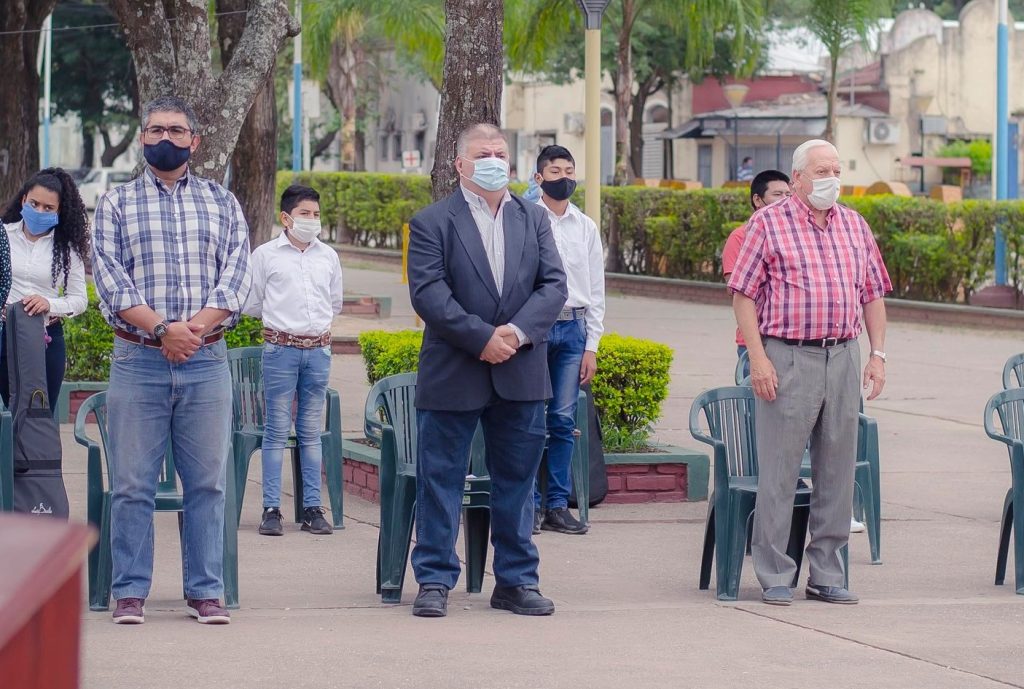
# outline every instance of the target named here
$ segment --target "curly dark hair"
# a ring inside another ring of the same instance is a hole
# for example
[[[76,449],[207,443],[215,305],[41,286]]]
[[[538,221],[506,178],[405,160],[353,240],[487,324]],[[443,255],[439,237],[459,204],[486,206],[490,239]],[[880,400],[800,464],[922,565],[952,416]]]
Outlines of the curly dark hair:
[[[62,273],[61,287],[66,291],[70,266],[71,250],[75,252],[84,263],[88,262],[90,254],[90,233],[88,216],[74,179],[63,168],[46,168],[34,174],[9,202],[0,219],[4,223],[13,223],[22,220],[21,212],[23,200],[29,191],[38,186],[58,194],[59,198],[58,222],[54,229],[54,243],[51,273],[52,277],[52,284],[55,288]]]

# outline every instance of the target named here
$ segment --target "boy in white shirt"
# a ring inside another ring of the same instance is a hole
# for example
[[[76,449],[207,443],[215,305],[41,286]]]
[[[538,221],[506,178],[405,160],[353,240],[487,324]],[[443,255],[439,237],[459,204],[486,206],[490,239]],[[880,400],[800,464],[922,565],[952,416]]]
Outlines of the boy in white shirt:
[[[280,510],[280,483],[284,448],[291,430],[293,400],[299,396],[295,425],[301,463],[304,515],[301,530],[321,535],[333,533],[331,523],[326,519],[321,505],[322,417],[331,364],[331,324],[335,315],[341,312],[343,301],[341,265],[336,251],[318,240],[321,228],[319,194],[309,186],[291,185],[282,193],[280,220],[285,229],[280,236],[258,247],[252,254],[253,284],[243,313],[263,319],[265,341],[262,360],[266,414],[262,446],[263,510],[259,534],[276,536],[283,535],[283,522]]]
[[[605,308],[604,255],[597,225],[569,200],[576,188],[575,162],[571,154],[565,147],[553,145],[544,148],[539,154],[535,179],[543,193],[538,203],[546,210],[567,278],[568,298],[561,314],[551,330],[547,344],[548,362],[553,393],[547,407],[548,450],[547,455],[547,488],[545,504],[541,505],[541,494],[535,490],[534,534],[546,530],[569,534],[585,534],[589,527],[579,522],[568,510],[568,500],[571,488],[571,469],[577,401],[580,386],[590,383],[597,369],[596,356],[602,332]]]

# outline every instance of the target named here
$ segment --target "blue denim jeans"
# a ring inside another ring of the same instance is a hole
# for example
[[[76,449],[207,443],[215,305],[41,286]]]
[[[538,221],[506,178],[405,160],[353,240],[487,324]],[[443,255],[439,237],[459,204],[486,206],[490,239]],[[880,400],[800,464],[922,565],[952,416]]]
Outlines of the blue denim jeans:
[[[418,584],[440,584],[450,589],[454,587],[460,575],[460,564],[455,549],[471,443],[478,423],[482,423],[488,472],[491,479],[491,539],[494,549],[494,575],[498,586],[529,586],[538,584],[539,553],[532,541],[533,504],[530,498],[544,445],[544,402],[515,402],[497,399],[483,409],[464,412],[417,410],[416,544],[411,559]]]
[[[548,362],[553,394],[547,405],[547,472],[546,509],[566,508],[571,490],[571,463],[574,444],[573,432],[575,428],[577,404],[580,385],[579,377],[586,341],[585,321],[580,319],[555,322],[549,334],[548,347]],[[541,497],[538,484],[535,490],[534,501],[537,508],[541,508]]]
[[[291,432],[293,403],[297,395],[298,401],[295,425],[301,468],[304,507],[321,506],[322,447],[321,436],[324,426],[322,417],[331,364],[330,347],[306,349],[265,343],[262,358],[266,415],[262,446],[263,508],[280,507],[280,493],[283,453]]]
[[[185,596],[198,599],[220,598],[223,593],[222,568],[226,472],[231,416],[231,381],[224,340],[203,347],[184,364],[172,364],[156,349],[115,338],[107,399],[112,500],[111,507],[112,592],[115,599],[149,597],[153,564],[153,515],[157,485],[169,444],[183,495],[183,529],[181,539]]]

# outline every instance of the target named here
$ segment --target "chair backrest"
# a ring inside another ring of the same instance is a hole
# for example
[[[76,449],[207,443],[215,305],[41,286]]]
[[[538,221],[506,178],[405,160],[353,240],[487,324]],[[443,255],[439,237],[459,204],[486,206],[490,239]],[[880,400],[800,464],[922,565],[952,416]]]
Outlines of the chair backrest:
[[[111,474],[108,428],[108,415],[106,401],[106,391],[101,391],[92,395],[83,402],[78,412],[77,418],[86,421],[91,413],[96,419],[99,433],[106,479],[106,483],[109,487],[109,478]],[[178,492],[177,479],[170,444],[165,452],[165,461],[158,482],[157,493],[173,493]]]
[[[985,430],[989,436],[1001,440],[1006,439],[1020,441],[1024,441],[1024,388],[1012,388],[997,393],[990,398],[985,408],[984,417]],[[997,431],[993,422],[994,418],[998,418],[1002,433]]]
[[[756,448],[756,433],[753,390],[748,386],[718,388],[706,391],[696,398],[691,407],[689,423],[691,435],[696,439],[711,445],[720,444],[724,449],[724,467],[718,467],[722,458],[716,455],[716,476],[724,469],[727,476],[756,476],[758,472]],[[705,419],[702,425],[701,416]]]
[[[1003,388],[1007,389],[1024,387],[1024,353],[1020,353],[1012,356],[1005,362],[1002,375],[1002,380]]]
[[[258,346],[228,349],[228,359],[232,383],[232,431],[246,430],[263,431],[265,420],[264,397],[262,366],[262,348]]]
[[[735,385],[749,385],[749,375],[744,372],[750,357],[745,350],[739,357],[735,368],[734,375]]]
[[[394,429],[398,446],[399,461],[408,464],[414,464],[416,456],[416,409],[414,404],[416,387],[416,373],[407,373],[387,377],[378,381],[371,389],[367,397],[364,414],[364,432],[367,438],[380,442],[382,425],[387,423]]]

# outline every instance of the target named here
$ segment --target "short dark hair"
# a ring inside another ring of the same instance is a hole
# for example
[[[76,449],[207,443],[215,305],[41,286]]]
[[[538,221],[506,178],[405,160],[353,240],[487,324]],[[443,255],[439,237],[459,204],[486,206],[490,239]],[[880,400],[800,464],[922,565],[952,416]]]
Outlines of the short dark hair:
[[[749,162],[753,162],[753,158],[749,156],[747,156],[743,158],[742,162],[745,163]]]
[[[538,156],[536,171],[542,173],[547,164],[555,160],[562,159],[567,160],[575,166],[575,161],[572,155],[568,149],[562,146],[556,145],[548,145],[541,150]]]
[[[779,170],[769,169],[759,173],[752,179],[750,190],[750,198],[751,206],[754,207],[753,196],[758,196],[763,199],[770,182],[777,181],[785,182],[786,184],[790,184],[790,178],[785,174]]]
[[[280,203],[281,211],[290,214],[299,203],[305,200],[313,201],[319,204],[320,199],[320,195],[315,189],[303,185],[293,184],[286,188],[282,194]]]

